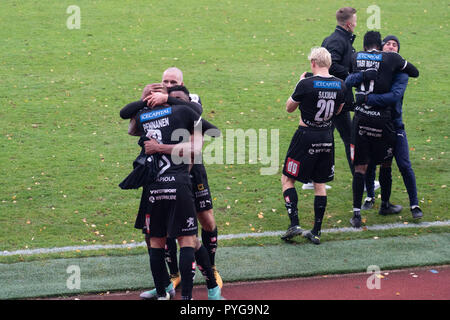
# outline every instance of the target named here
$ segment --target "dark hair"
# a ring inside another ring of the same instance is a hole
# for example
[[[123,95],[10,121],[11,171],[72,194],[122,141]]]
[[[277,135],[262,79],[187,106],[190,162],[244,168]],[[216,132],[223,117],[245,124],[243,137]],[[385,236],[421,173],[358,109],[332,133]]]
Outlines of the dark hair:
[[[355,13],[356,15],[356,9],[355,9],[351,7],[345,7],[341,8],[336,11],[336,19],[339,25],[341,25],[348,21]]]
[[[381,34],[377,31],[368,31],[364,36],[363,44],[364,50],[376,49],[381,50]]]
[[[185,86],[179,85],[175,86],[174,86],[167,89],[168,90],[168,94],[169,94],[174,91],[183,91],[188,97],[190,94],[188,90]]]

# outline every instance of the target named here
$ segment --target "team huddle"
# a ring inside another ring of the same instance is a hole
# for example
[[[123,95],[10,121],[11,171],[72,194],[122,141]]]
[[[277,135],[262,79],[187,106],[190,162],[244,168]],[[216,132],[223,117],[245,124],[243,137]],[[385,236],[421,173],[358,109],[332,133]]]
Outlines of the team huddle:
[[[407,140],[402,119],[402,100],[409,77],[418,77],[419,71],[398,54],[399,40],[391,35],[382,40],[379,32],[369,31],[364,36],[363,51],[356,53],[352,45],[354,40],[353,30],[356,26],[356,10],[348,7],[337,10],[336,16],[338,24],[335,32],[318,47],[313,48],[309,56],[311,71],[303,73],[292,94],[286,102],[286,110],[290,113],[300,109],[300,123],[292,139],[284,161],[281,180],[283,196],[290,221],[287,231],[281,238],[287,241],[298,235],[302,235],[315,244],[320,244],[321,226],[327,204],[326,183],[334,180],[335,170],[334,160],[335,154],[333,130],[337,129],[344,142],[347,158],[352,175],[353,213],[349,223],[356,229],[362,226],[361,210],[372,209],[374,202],[374,179],[376,166],[380,165],[381,204],[379,213],[383,215],[400,212],[401,207],[390,203],[392,179],[391,164],[394,156],[402,174],[410,197],[411,211],[414,218],[422,218],[422,212],[418,205],[414,174],[409,161]],[[167,300],[174,297],[176,287],[181,284],[181,299],[192,300],[193,281],[197,266],[205,277],[209,300],[222,300],[222,280],[215,265],[218,235],[206,170],[201,160],[203,135],[220,136],[220,130],[201,117],[203,110],[200,98],[190,93],[184,85],[182,71],[176,68],[169,68],[163,73],[162,82],[148,85],[144,88],[141,99],[124,107],[120,112],[122,119],[130,119],[129,134],[139,137],[140,153],[133,164],[134,170],[120,186],[125,189],[142,187],[142,194],[135,227],[142,230],[147,243],[155,289],[143,292],[141,298]],[[296,180],[305,184],[312,183],[314,190],[314,227],[307,232],[300,227],[298,211],[298,196],[295,187]],[[198,237],[198,220],[202,226],[201,243]],[[367,191],[367,198],[363,201],[364,187]],[[350,119],[350,111],[354,111],[354,118]],[[178,262],[177,241],[180,249]]]

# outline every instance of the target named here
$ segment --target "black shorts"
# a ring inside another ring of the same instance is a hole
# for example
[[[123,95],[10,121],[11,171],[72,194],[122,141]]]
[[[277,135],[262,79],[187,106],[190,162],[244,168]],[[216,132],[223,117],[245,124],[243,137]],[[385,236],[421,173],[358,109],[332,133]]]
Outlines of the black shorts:
[[[206,170],[203,164],[194,164],[190,172],[191,181],[194,195],[195,205],[197,212],[199,212],[212,209],[213,208],[211,192],[210,192]]]
[[[154,184],[145,188],[143,192],[140,210],[135,225],[136,228],[142,229],[143,233],[153,237],[164,237],[166,236],[174,238],[181,236],[197,235],[198,229],[194,200],[190,184]]]
[[[283,170],[284,175],[304,183],[312,182],[323,183],[334,180],[334,144],[333,131],[330,129],[319,129],[299,126],[292,139],[285,160]]]
[[[354,165],[364,165],[372,162],[377,164],[392,161],[396,138],[395,130],[392,121],[388,119],[367,117],[355,114],[353,121],[351,152],[351,157]]]

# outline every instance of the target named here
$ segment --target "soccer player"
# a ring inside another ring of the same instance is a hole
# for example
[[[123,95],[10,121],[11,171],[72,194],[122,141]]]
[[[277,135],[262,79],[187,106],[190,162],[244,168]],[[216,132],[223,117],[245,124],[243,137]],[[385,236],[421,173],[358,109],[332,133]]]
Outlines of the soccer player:
[[[160,155],[159,171],[156,181],[145,189],[144,202],[139,211],[135,226],[142,229],[146,236],[149,246],[150,264],[155,284],[156,298],[161,299],[170,299],[174,294],[173,285],[170,280],[164,261],[166,236],[177,238],[180,245],[180,267],[182,294],[182,299],[192,299],[193,277],[195,273],[195,257],[199,242],[196,236],[197,232],[197,222],[189,172],[189,165],[184,162],[174,162],[174,153]],[[172,133],[176,130],[185,129],[192,133],[193,143],[184,141],[184,149],[191,150],[182,153],[201,153],[202,137],[202,132],[193,131],[201,125],[203,131],[214,127],[202,119],[193,109],[186,106],[156,106],[152,109],[147,108],[147,101],[140,100],[131,104],[138,105],[140,110],[136,116],[139,130],[158,142],[167,145],[177,145],[183,141],[172,141]],[[222,299],[220,287],[216,284],[215,288],[208,290],[208,299]],[[206,263],[210,263],[206,251],[202,245],[206,257]],[[210,278],[215,283],[214,275],[211,271]]]
[[[212,197],[210,191],[207,177],[206,170],[203,164],[194,164],[191,170],[191,177],[194,193],[197,212],[197,217],[202,227],[202,231],[201,235],[203,244],[206,247],[214,273],[216,281],[221,288],[223,286],[223,282],[215,264],[215,257],[218,244],[218,232],[213,211]],[[145,100],[150,107],[167,103],[172,104],[184,104],[188,105],[200,115],[203,111],[200,98],[195,94],[189,94],[189,102],[177,99],[167,93],[165,90],[177,85],[184,85],[182,71],[172,66],[163,72],[161,85],[150,84],[145,87],[142,94],[141,100]],[[180,282],[180,277],[177,258],[177,245],[175,240],[169,237],[166,242],[166,261],[170,271],[171,280],[175,288]],[[132,118],[137,111],[136,106],[131,104],[123,108],[120,113],[121,117],[124,119]],[[154,290],[142,292],[141,297],[146,298],[153,298]]]
[[[210,190],[205,166],[202,162],[201,164],[194,164],[190,172],[192,183],[194,190],[195,201],[197,213],[197,217],[202,227],[201,236],[203,245],[206,247],[217,283],[222,288],[223,282],[215,264],[215,257],[218,245],[218,231],[214,216],[212,197]],[[177,246],[175,240],[169,238],[167,242],[166,259],[171,275],[171,279],[175,286],[179,283],[179,278],[177,258]],[[164,71],[162,78],[162,85],[168,89],[175,86],[184,86],[183,74],[180,69],[173,67]],[[148,105],[152,105],[165,103],[171,98],[166,94],[156,92],[149,97],[148,101]],[[196,104],[200,107],[194,109],[201,114],[202,110],[201,100],[197,94],[189,94],[191,104]],[[143,96],[146,90],[144,89]]]
[[[356,9],[349,7],[345,7],[337,10],[336,15],[337,26],[334,32],[329,36],[323,40],[322,45],[331,53],[332,63],[328,73],[343,80],[352,72],[352,56],[355,51],[353,44],[355,37],[354,31],[357,25],[357,18]],[[341,113],[333,118],[333,124],[339,133],[344,144],[347,160],[352,174],[354,170],[350,155],[351,133],[351,118],[350,113],[353,109],[353,98],[352,91],[348,90],[345,101],[345,105]]]
[[[361,207],[364,188],[365,175],[369,162],[372,161],[376,164],[381,164],[380,173],[380,180],[382,203],[382,207],[393,212],[399,212],[402,208],[392,205],[389,201],[391,191],[389,179],[391,170],[391,166],[396,137],[391,115],[391,107],[387,105],[376,107],[366,104],[365,99],[370,92],[380,94],[389,92],[394,74],[402,71],[413,77],[418,77],[418,70],[396,53],[379,51],[381,47],[381,36],[379,32],[369,31],[365,34],[363,44],[364,50],[355,55],[353,63],[353,70],[363,72],[362,83],[355,82],[355,77],[349,76],[346,80],[347,87],[357,86],[356,95],[355,116],[353,120],[352,142],[351,149],[353,162],[355,170],[352,183],[353,197],[353,216],[350,220],[351,225],[356,228],[361,227]]]
[[[408,193],[410,204],[410,209],[414,219],[422,219],[423,213],[418,204],[416,181],[409,156],[409,149],[408,142],[402,117],[402,112],[403,98],[409,78],[407,74],[401,72],[395,74],[390,92],[385,94],[372,94],[367,95],[367,104],[373,106],[379,107],[387,104],[396,106],[392,110],[392,118],[396,134],[396,145],[394,149],[394,157],[401,173]],[[366,184],[368,192],[367,196],[361,210],[373,208],[375,200],[373,189],[374,179],[376,166],[369,165],[366,175]],[[400,44],[399,40],[396,36],[390,35],[383,39],[382,44],[382,50],[388,52],[394,52],[398,53],[400,49]],[[381,206],[379,213],[383,215],[390,213]],[[389,180],[392,182],[392,178]]]
[[[205,277],[208,290],[208,299],[221,299],[220,293],[217,288],[222,288],[222,284],[219,284],[215,276],[215,268],[212,267],[210,257],[206,248],[200,242],[197,237],[197,240],[195,250],[195,258],[198,266],[201,272]],[[151,139],[144,142],[145,148],[145,153],[149,155],[156,153],[163,154],[172,154],[175,148],[181,149],[179,144],[170,144],[158,143],[155,139]],[[174,86],[167,89],[169,97],[171,97],[185,101],[190,101],[190,94],[186,87],[182,86]],[[169,250],[167,248],[167,240],[166,242],[166,261],[169,266],[169,270],[173,273],[174,262],[176,262],[176,250]],[[145,299],[153,299],[156,293],[155,289],[143,292],[140,296]],[[173,288],[175,288],[174,277],[170,275]],[[193,163],[190,167],[190,172],[192,172],[192,168],[200,164]],[[175,248],[176,246],[175,238],[168,238],[168,240],[173,239]],[[218,136],[214,131],[211,136]],[[167,257],[167,255],[168,250],[171,256]],[[176,265],[177,271],[178,273],[178,265]],[[192,175],[190,175],[191,181],[192,179]]]
[[[340,112],[344,104],[346,87],[342,80],[329,74],[329,69],[332,62],[330,54],[324,47],[312,49],[308,57],[313,75],[308,78],[304,72],[293,93],[286,102],[286,110],[290,113],[294,112],[298,107],[300,111],[300,119],[299,126],[292,139],[285,159],[281,181],[284,200],[290,221],[290,225],[286,232],[280,239],[289,240],[303,232],[299,224],[298,211],[298,197],[295,187],[295,181],[306,183],[313,180],[315,193],[314,204],[314,226],[312,230],[305,232],[304,236],[315,244],[320,244],[320,234],[322,222],[327,203],[327,199],[325,183],[334,180],[334,142],[332,126],[332,118]]]

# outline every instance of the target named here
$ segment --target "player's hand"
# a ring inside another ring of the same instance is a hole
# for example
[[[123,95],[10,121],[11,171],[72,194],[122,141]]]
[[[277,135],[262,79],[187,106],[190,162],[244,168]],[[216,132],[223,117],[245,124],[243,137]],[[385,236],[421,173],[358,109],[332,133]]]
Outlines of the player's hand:
[[[159,152],[159,143],[154,139],[149,139],[151,140],[144,141],[145,154],[150,155],[154,154]]]
[[[355,104],[359,106],[360,106],[364,105],[367,101],[367,94],[363,92],[356,92],[355,95]]]
[[[305,72],[301,75],[300,80],[301,80],[305,79],[307,74],[307,72]]]
[[[370,69],[366,69],[368,70],[363,71],[363,80],[366,81],[370,81],[375,80],[377,79],[378,71],[376,69],[372,68]]]
[[[155,107],[156,106],[162,105],[166,103],[168,99],[168,94],[163,93],[159,92],[153,92],[151,95],[145,98],[144,97],[144,101],[147,101],[147,106],[151,108]]]
[[[144,100],[144,98],[152,94],[152,92],[163,92],[164,90],[164,88],[162,84],[158,83],[154,83],[146,85],[143,91],[141,98],[141,100]]]

